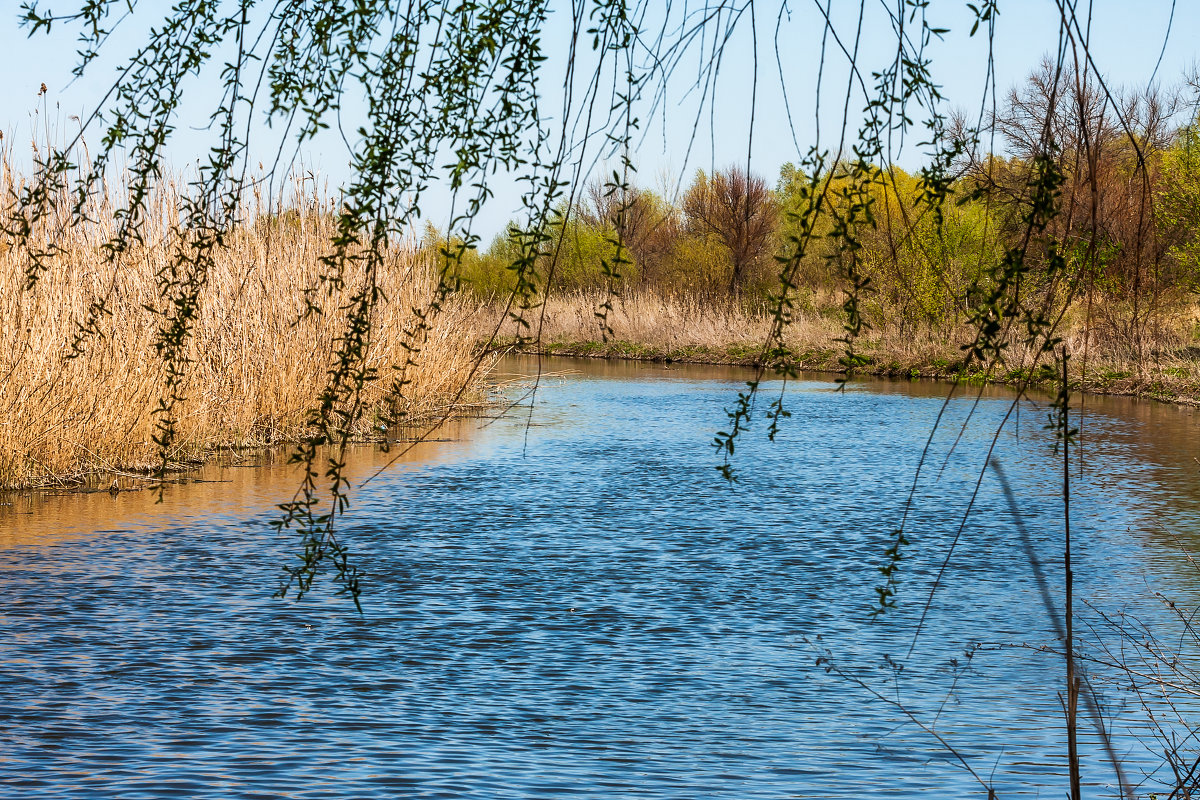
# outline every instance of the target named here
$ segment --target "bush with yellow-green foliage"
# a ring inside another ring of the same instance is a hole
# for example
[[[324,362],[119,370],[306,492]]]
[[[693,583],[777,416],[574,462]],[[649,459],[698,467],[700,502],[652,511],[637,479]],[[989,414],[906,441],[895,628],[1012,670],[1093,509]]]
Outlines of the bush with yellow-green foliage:
[[[1179,131],[1174,142],[1162,155],[1162,182],[1157,196],[1156,221],[1170,242],[1168,252],[1177,265],[1179,282],[1192,291],[1200,291],[1200,117]]]
[[[610,228],[590,224],[576,215],[561,210],[551,228],[551,235],[537,258],[537,281],[540,288],[555,292],[572,292],[603,288],[608,280],[604,270],[604,262],[615,265],[621,281],[635,284],[638,280],[637,264],[625,263],[616,265],[617,253],[616,232]],[[520,257],[520,247],[510,234],[506,232],[495,237],[486,250],[468,249],[456,269],[465,289],[482,298],[505,299],[516,287],[516,277],[510,266]],[[426,237],[426,248],[441,248],[445,243],[436,237]],[[627,247],[623,258],[631,259]]]

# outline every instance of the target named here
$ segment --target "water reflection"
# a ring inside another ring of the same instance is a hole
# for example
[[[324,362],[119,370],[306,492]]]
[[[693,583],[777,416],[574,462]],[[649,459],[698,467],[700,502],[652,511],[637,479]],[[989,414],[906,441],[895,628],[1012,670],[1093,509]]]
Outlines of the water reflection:
[[[158,494],[147,487],[145,481],[131,479],[124,482],[139,487],[128,491],[39,491],[15,493],[0,498],[0,549],[50,544],[61,540],[132,529],[155,531],[185,519],[201,519],[213,515],[238,518],[257,513],[291,499],[303,476],[297,465],[289,464],[287,450],[267,450],[231,456],[224,453],[203,468],[183,477],[183,483],[170,485],[159,503]],[[392,439],[388,452],[376,444],[351,446],[346,457],[346,474],[355,485],[383,470],[409,471],[413,466],[448,464],[486,450],[486,417],[446,420],[423,441],[413,442],[410,437],[427,433],[427,429],[407,431]],[[0,559],[0,571],[6,564]]]
[[[951,401],[916,488],[898,609],[868,624],[883,551],[891,541],[946,387],[922,382],[857,381],[839,396],[829,376],[804,376],[786,396],[794,415],[773,446],[758,432],[739,447],[740,485],[721,484],[709,442],[748,372],[731,368],[548,360],[536,401],[498,420],[462,421],[356,492],[344,535],[368,571],[365,615],[353,614],[346,600],[318,592],[298,604],[267,599],[292,542],[272,536],[266,524],[297,486],[293,469],[277,462],[258,468],[215,466],[196,484],[171,488],[162,506],[148,493],[23,499],[0,516],[0,729],[5,731],[0,787],[25,797],[546,797],[910,797],[935,788],[948,796],[983,796],[975,782],[940,745],[888,704],[893,697],[936,728],[1008,798],[1062,792],[1061,660],[1037,649],[1056,644],[1005,500],[989,477],[971,497],[1010,395],[997,388]],[[1194,568],[1165,529],[1185,539],[1197,529],[1197,472],[1186,467],[1198,437],[1191,412],[1119,399],[1090,399],[1075,507],[1079,591],[1102,608],[1135,610],[1164,632],[1172,630],[1149,588],[1191,604],[1200,599]],[[1031,403],[995,443],[1056,592],[1061,516],[1043,406]],[[1095,734],[1084,734],[1089,797],[1113,796]],[[1113,726],[1145,736],[1145,716],[1108,686]],[[499,368],[513,401],[527,395],[532,362],[512,359]],[[929,588],[959,536],[915,651],[908,654]],[[350,467],[360,483],[389,457],[362,447]],[[1154,754],[1126,737],[1132,767],[1157,768]]]

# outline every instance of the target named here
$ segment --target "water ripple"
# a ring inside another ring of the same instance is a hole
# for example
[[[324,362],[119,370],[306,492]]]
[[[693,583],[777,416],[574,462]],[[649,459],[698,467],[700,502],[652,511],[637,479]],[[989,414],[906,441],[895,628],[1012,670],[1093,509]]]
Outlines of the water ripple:
[[[523,415],[458,431],[460,441],[431,446],[355,495],[345,535],[368,572],[364,615],[320,592],[299,603],[268,599],[290,544],[267,534],[271,505],[291,495],[293,477],[283,468],[226,471],[230,484],[181,487],[159,508],[136,496],[57,500],[0,521],[0,731],[0,790],[13,797],[736,798],[911,796],[936,788],[949,796],[980,794],[978,785],[943,748],[888,703],[894,697],[942,734],[1005,796],[1063,792],[1059,660],[1033,650],[1054,638],[1002,495],[986,480],[913,656],[906,657],[929,587],[958,525],[995,424],[1008,408],[1004,395],[986,396],[944,471],[938,471],[971,401],[951,403],[947,436],[937,439],[912,517],[899,609],[869,624],[874,585],[941,397],[876,382],[837,396],[822,382],[799,383],[787,395],[795,417],[774,445],[749,440],[739,451],[743,481],[733,489],[718,482],[709,442],[737,379],[683,370],[612,379],[592,372],[543,386],[528,430]],[[1196,529],[1198,486],[1178,462],[1196,435],[1193,418],[1102,403],[1091,408],[1075,516],[1079,591],[1102,606],[1157,613],[1147,587],[1200,600],[1200,581],[1162,531]],[[1042,559],[1052,571],[1060,534],[1052,457],[1037,413],[999,445]],[[1084,737],[1091,797],[1114,796],[1093,734]],[[1147,733],[1144,716],[1113,693],[1111,713],[1120,730]],[[353,467],[365,475],[384,458],[365,448]],[[1157,767],[1151,754],[1130,748],[1131,765]],[[1010,646],[965,654],[978,642]]]

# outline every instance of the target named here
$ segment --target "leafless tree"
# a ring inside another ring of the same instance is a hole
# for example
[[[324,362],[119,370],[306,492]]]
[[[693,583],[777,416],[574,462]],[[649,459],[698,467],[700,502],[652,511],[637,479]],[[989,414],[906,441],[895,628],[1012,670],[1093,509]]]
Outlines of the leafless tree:
[[[715,235],[728,250],[732,266],[729,288],[732,294],[741,290],[749,269],[771,251],[780,213],[774,197],[763,178],[748,174],[738,166],[714,172],[711,178],[701,171],[685,195],[683,208],[687,224],[696,231]]]
[[[1045,61],[1023,84],[1012,89],[993,120],[1009,157],[992,154],[973,159],[967,173],[1002,207],[1022,208],[1032,172],[1050,158],[1063,178],[1057,194],[1057,211],[1046,232],[1068,263],[1088,299],[1088,310],[1101,316],[1100,325],[1141,357],[1148,326],[1155,320],[1163,286],[1173,285],[1169,252],[1176,239],[1157,222],[1155,205],[1163,152],[1171,145],[1176,121],[1184,107],[1179,95],[1151,87],[1135,94],[1104,86],[1091,70]],[[1020,213],[1010,215],[1011,234],[1021,227]],[[1092,302],[1093,295],[1121,300],[1118,304]]]

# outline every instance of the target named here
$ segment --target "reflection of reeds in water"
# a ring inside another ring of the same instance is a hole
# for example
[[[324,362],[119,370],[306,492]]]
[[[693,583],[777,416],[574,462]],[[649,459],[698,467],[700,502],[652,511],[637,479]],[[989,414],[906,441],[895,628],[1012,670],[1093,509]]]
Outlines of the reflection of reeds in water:
[[[0,550],[17,547],[40,547],[77,537],[93,537],[98,530],[154,533],[192,521],[219,518],[244,518],[273,512],[280,499],[293,495],[303,467],[289,463],[287,450],[267,449],[255,452],[218,454],[202,467],[182,477],[183,483],[165,494],[160,502],[155,492],[137,491],[107,492],[102,487],[94,490],[39,490],[0,497]],[[402,439],[386,451],[377,444],[352,444],[343,455],[346,476],[355,487],[382,469],[387,471],[382,479],[405,481],[404,472],[451,464],[470,455],[488,437],[484,422],[474,416],[450,419],[433,431],[428,440],[411,446]],[[122,485],[137,485],[137,481],[120,480]],[[401,436],[427,430],[401,431]],[[277,560],[283,561],[288,555],[281,551]]]
[[[179,185],[167,180],[151,199],[149,243],[109,264],[100,246],[113,235],[115,203],[105,196],[95,199],[89,215],[98,222],[61,229],[56,235],[60,253],[32,291],[23,291],[25,257],[8,243],[0,243],[0,487],[14,488],[75,482],[95,473],[144,469],[156,462],[153,412],[162,394],[162,363],[153,346],[159,318],[146,309],[160,304],[155,274],[169,262],[175,232],[169,221],[179,219]],[[190,345],[190,362],[172,460],[181,464],[198,460],[217,447],[266,445],[303,436],[305,415],[324,385],[334,343],[346,322],[340,307],[361,276],[347,275],[347,291],[326,296],[318,291],[326,312],[297,322],[303,307],[303,289],[319,285],[320,261],[335,231],[332,206],[303,196],[281,213],[257,199],[246,210],[247,226],[235,233],[208,276]],[[379,282],[386,298],[377,313],[368,361],[381,375],[368,389],[367,408],[379,400],[392,376],[391,366],[405,363],[406,331],[413,325],[413,307],[425,305],[432,285],[430,266],[414,247],[397,246]],[[473,353],[462,345],[471,312],[465,304],[452,302],[435,319],[405,388],[407,411],[419,415],[446,404],[470,374]],[[108,296],[108,312],[100,322],[100,335],[87,338],[80,358],[67,359],[76,326],[96,298]],[[2,188],[9,204],[21,181],[5,161]]]

